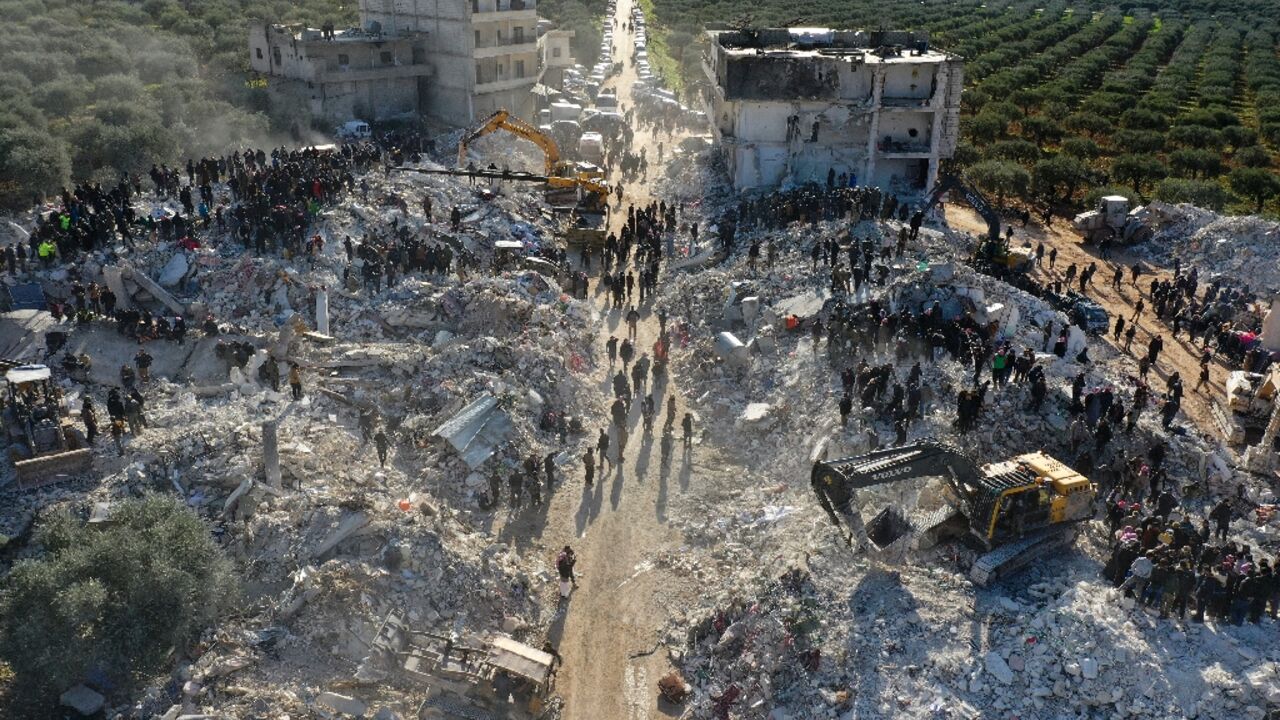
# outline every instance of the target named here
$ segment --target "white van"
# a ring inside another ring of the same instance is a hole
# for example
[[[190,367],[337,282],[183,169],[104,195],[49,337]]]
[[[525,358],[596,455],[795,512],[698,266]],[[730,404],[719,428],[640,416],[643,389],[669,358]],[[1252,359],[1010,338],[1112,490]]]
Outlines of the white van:
[[[348,140],[364,140],[371,138],[371,130],[369,126],[366,122],[357,120],[351,120],[338,127],[334,133],[339,139]]]

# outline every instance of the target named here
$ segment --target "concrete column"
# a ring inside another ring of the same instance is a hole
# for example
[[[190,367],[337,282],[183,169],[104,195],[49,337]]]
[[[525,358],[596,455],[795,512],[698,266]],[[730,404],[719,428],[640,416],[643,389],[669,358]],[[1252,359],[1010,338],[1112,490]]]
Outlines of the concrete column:
[[[864,169],[863,177],[858,180],[860,185],[870,185],[875,171],[876,160],[878,153],[878,122],[882,107],[882,101],[884,78],[884,67],[881,63],[873,66],[872,77],[872,92],[871,113],[867,153],[867,158]]]
[[[268,486],[278,488],[282,486],[282,475],[280,465],[278,434],[278,421],[264,421],[262,425],[262,436],[265,476],[265,480]]]
[[[317,291],[316,298],[316,307],[315,311],[316,331],[322,335],[329,335],[329,299],[327,289],[322,287]]]

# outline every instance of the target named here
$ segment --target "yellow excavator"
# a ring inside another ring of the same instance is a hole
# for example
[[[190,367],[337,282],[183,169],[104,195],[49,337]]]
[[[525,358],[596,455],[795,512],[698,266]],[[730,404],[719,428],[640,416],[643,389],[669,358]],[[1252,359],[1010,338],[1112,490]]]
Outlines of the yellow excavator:
[[[815,462],[811,474],[811,485],[823,510],[837,527],[850,530],[845,541],[884,553],[898,554],[912,547],[923,549],[951,537],[967,538],[984,551],[970,567],[970,579],[983,586],[1059,549],[1074,540],[1074,525],[1093,518],[1098,488],[1085,477],[1043,452],[1028,453],[1000,462],[980,465],[958,448],[927,439],[850,458]],[[941,507],[912,521],[896,506],[889,505],[864,526],[856,496],[858,490],[929,476],[941,477],[945,483]]]
[[[581,188],[586,192],[607,198],[610,188],[603,180],[603,173],[599,171],[583,171],[573,162],[561,160],[559,148],[553,139],[529,123],[512,115],[506,109],[499,109],[466,134],[459,142],[458,161],[459,168],[466,165],[469,145],[477,139],[499,130],[504,130],[533,143],[541,149],[544,155],[544,173],[547,179],[547,186],[554,189]]]
[[[576,163],[561,160],[559,148],[553,139],[531,124],[514,116],[507,109],[499,109],[462,137],[459,143],[458,160],[459,168],[467,165],[467,154],[470,144],[477,139],[501,129],[536,144],[543,151],[545,183],[550,196],[554,191],[573,190],[577,197],[567,237],[572,241],[603,244],[607,218],[597,217],[607,214],[611,188],[603,179],[603,172],[599,170],[583,170]]]

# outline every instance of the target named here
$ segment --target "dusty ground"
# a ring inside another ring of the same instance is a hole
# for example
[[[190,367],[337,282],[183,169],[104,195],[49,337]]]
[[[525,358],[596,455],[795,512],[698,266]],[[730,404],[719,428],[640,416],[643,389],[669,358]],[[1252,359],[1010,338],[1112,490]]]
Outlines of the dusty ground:
[[[669,467],[663,467],[658,448],[671,380],[652,389],[658,411],[653,436],[643,436],[638,400],[630,412],[625,460],[606,471],[598,464],[595,487],[585,488],[581,461],[567,467],[565,488],[553,497],[543,528],[511,527],[510,537],[536,536],[533,541],[551,564],[560,547],[570,544],[577,554],[580,586],[557,611],[549,635],[565,661],[557,676],[557,689],[565,699],[565,720],[634,720],[679,714],[679,710],[659,703],[656,682],[670,667],[665,651],[655,647],[672,605],[697,590],[668,580],[653,561],[662,551],[675,551],[685,543],[681,533],[670,525],[673,514],[699,513],[704,506],[699,497],[711,483],[733,477],[733,468],[716,450],[698,445],[687,455],[680,450],[678,420],[675,430],[677,441]],[[664,197],[654,181],[660,177],[656,138],[651,131],[636,129],[633,153],[645,146],[651,167],[646,178],[623,180],[615,174],[609,181],[624,183],[624,207],[612,214],[611,227],[619,231],[626,220],[625,204],[644,205]],[[623,72],[605,85],[615,87],[621,106],[635,107],[631,86],[638,79],[631,57],[632,33],[622,30],[622,18],[630,18],[632,0],[618,3],[614,58],[623,63]],[[599,291],[598,274],[592,278],[593,296],[603,315],[598,338],[602,345],[608,336],[626,337],[624,311],[607,310],[607,300]],[[639,351],[651,349],[659,330],[651,304],[642,305],[637,344]],[[611,397],[610,378],[617,367],[599,373],[600,387]],[[607,407],[600,407],[597,428],[609,424]],[[676,393],[678,419],[688,410],[684,399]],[[610,455],[616,460],[617,432],[612,431]],[[663,135],[668,148],[679,141]],[[541,522],[526,517],[521,523]]]
[[[1210,386],[1198,393],[1192,391],[1198,379],[1200,348],[1187,340],[1185,331],[1174,341],[1170,339],[1171,327],[1154,316],[1149,288],[1153,278],[1169,279],[1173,273],[1143,261],[1143,272],[1135,289],[1128,270],[1138,258],[1119,248],[1113,251],[1109,260],[1102,260],[1095,246],[1084,245],[1067,220],[1056,218],[1048,229],[1034,220],[1025,230],[1015,224],[1014,244],[1019,245],[1028,238],[1034,246],[1043,241],[1048,249],[1057,247],[1058,255],[1054,270],[1049,270],[1047,260],[1034,272],[1037,280],[1046,281],[1062,278],[1066,268],[1073,263],[1081,270],[1093,261],[1100,267],[1085,294],[1102,305],[1110,316],[1113,330],[1116,316],[1124,315],[1127,323],[1133,319],[1139,297],[1143,298],[1145,307],[1129,354],[1131,372],[1136,377],[1138,354],[1145,354],[1148,343],[1153,334],[1163,335],[1165,343],[1158,365],[1151,370],[1148,380],[1157,394],[1164,392],[1166,379],[1175,371],[1180,373],[1185,389],[1182,411],[1201,431],[1211,435],[1219,433],[1211,406],[1223,395],[1229,370],[1221,362],[1210,363]],[[948,204],[945,209],[947,224],[952,227],[978,236],[987,233],[986,223],[968,206]],[[1111,284],[1113,271],[1117,263],[1126,270],[1119,292]],[[1118,342],[1109,333],[1094,342],[1105,342],[1122,351],[1124,337]]]

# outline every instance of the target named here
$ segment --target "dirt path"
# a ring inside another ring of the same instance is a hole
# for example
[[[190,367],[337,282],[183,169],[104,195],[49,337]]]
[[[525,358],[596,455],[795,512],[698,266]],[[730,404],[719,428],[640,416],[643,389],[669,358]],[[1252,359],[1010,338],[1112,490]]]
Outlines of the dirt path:
[[[562,469],[564,480],[550,503],[544,527],[535,530],[550,569],[558,549],[568,543],[576,551],[580,586],[555,614],[549,635],[565,661],[557,676],[556,688],[565,701],[565,720],[637,720],[679,714],[677,709],[659,705],[656,682],[670,667],[664,650],[653,651],[670,612],[658,599],[690,590],[675,587],[652,562],[660,552],[677,550],[684,542],[681,533],[669,525],[670,517],[688,505],[672,501],[691,491],[694,476],[704,477],[703,460],[712,458],[711,451],[696,447],[689,455],[681,450],[679,419],[670,464],[662,464],[660,442],[668,395],[675,386],[670,381],[651,387],[658,410],[653,435],[643,435],[639,398],[631,404],[625,459],[607,470],[598,464],[595,486],[584,488],[582,463],[577,460]],[[646,146],[650,169],[646,179],[625,181],[623,209],[613,212],[611,227],[617,232],[626,218],[625,203],[641,206],[660,197],[654,180],[662,175],[653,133],[637,128],[632,152]],[[629,21],[633,0],[622,0],[618,7],[614,57],[624,63],[624,72],[607,84],[616,87],[620,104],[627,108],[635,107],[630,87],[637,77],[631,58],[631,33],[621,30],[624,17]],[[603,316],[599,334],[601,346],[610,334],[623,339],[627,333],[624,311],[607,309],[605,296],[597,291],[598,275],[592,278],[593,296]],[[638,351],[650,351],[660,329],[652,305],[638,305],[641,315],[636,342]],[[610,424],[607,406],[586,422],[591,437]],[[618,367],[600,369],[596,379],[611,401],[611,377]],[[611,427],[610,457],[617,458],[618,432]],[[677,392],[677,418],[682,418],[687,408]]]
[[[1095,246],[1083,245],[1067,220],[1055,219],[1049,229],[1034,221],[1024,230],[1015,224],[1014,244],[1019,245],[1028,237],[1033,245],[1043,241],[1047,250],[1057,247],[1058,255],[1054,270],[1049,270],[1047,258],[1042,267],[1034,271],[1037,279],[1042,281],[1062,278],[1067,267],[1074,263],[1079,270],[1096,261],[1099,269],[1085,294],[1103,306],[1110,316],[1112,328],[1118,315],[1123,315],[1127,323],[1133,318],[1139,296],[1146,305],[1128,357],[1131,374],[1137,376],[1137,356],[1145,353],[1152,333],[1164,336],[1165,343],[1158,366],[1152,369],[1148,380],[1157,396],[1165,390],[1165,381],[1175,371],[1180,373],[1185,391],[1179,420],[1186,416],[1206,435],[1221,437],[1211,406],[1224,392],[1229,370],[1219,362],[1211,362],[1209,386],[1198,393],[1192,391],[1198,379],[1200,348],[1187,340],[1185,329],[1176,341],[1171,340],[1171,327],[1155,317],[1149,290],[1153,278],[1169,279],[1173,273],[1144,261],[1138,289],[1133,286],[1128,268],[1139,259],[1120,249],[1113,251],[1109,260],[1101,259]],[[946,220],[950,227],[978,235],[987,233],[986,223],[969,207],[947,203],[945,207]],[[1112,275],[1117,263],[1125,268],[1124,279],[1118,292],[1112,286]],[[1123,350],[1123,336],[1118,344],[1109,331],[1103,340],[1118,350]]]

